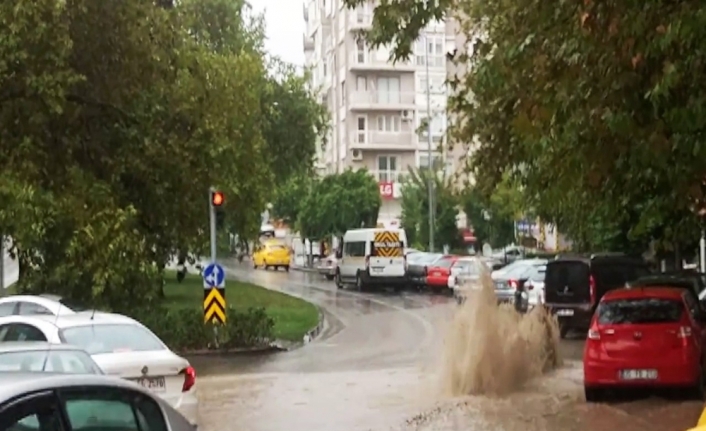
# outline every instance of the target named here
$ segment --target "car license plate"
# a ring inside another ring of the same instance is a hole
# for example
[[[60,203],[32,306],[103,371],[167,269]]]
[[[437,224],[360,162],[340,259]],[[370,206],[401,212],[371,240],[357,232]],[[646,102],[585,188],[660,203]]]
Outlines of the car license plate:
[[[154,392],[163,392],[166,390],[165,377],[143,377],[134,380],[144,388],[150,390]]]
[[[431,276],[435,276],[437,277],[441,275],[439,272],[435,272],[431,274],[433,275]]]
[[[629,369],[625,370],[620,370],[620,378],[623,380],[653,380],[657,379],[658,375],[657,370],[651,369]]]
[[[372,270],[373,273],[381,273],[383,272],[383,268],[381,267],[373,267]]]
[[[564,309],[560,310],[557,310],[556,315],[559,316],[573,316],[574,314],[574,310],[568,309]]]

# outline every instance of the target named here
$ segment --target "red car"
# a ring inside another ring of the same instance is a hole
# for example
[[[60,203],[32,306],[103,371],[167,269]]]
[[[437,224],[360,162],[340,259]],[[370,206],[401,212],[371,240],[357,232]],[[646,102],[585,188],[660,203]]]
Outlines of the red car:
[[[705,318],[696,299],[687,290],[670,287],[639,287],[608,291],[601,300],[592,319],[585,346],[583,362],[584,366],[584,384],[586,400],[590,402],[600,401],[606,389],[615,389],[641,387],[684,387],[690,396],[701,400],[705,397],[704,372],[704,348],[706,340]]]
[[[451,268],[455,262],[459,259],[459,256],[449,255],[445,255],[432,264],[427,267],[426,272],[426,286],[436,293],[446,289],[449,289],[448,280],[451,274]]]

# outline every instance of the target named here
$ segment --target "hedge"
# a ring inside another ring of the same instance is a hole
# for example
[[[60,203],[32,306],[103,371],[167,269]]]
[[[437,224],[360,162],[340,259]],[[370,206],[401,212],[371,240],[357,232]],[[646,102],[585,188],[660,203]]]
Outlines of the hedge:
[[[134,310],[131,316],[153,331],[159,338],[173,350],[183,352],[191,352],[207,350],[226,350],[265,347],[273,341],[273,334],[274,320],[268,316],[263,308],[251,308],[246,311],[239,311],[229,307],[227,311],[226,323],[222,325],[215,325],[203,322],[203,310],[196,308],[161,308],[155,309]]]

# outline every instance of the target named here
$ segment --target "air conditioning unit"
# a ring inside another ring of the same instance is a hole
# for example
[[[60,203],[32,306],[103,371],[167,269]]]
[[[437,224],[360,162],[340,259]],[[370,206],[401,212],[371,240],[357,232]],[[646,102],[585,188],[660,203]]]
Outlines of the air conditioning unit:
[[[360,161],[363,159],[363,155],[361,150],[357,149],[353,149],[351,153],[352,153],[352,160],[355,161]]]
[[[403,110],[401,113],[401,119],[404,121],[411,121],[413,118],[413,114],[408,110]]]

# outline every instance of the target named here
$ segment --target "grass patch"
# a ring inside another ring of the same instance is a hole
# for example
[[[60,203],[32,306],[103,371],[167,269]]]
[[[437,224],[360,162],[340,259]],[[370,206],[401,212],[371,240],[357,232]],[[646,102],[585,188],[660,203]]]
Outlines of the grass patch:
[[[318,324],[318,309],[309,302],[278,292],[254,285],[233,280],[228,280],[226,284],[226,298],[227,304],[239,311],[245,311],[249,308],[255,308],[262,307],[275,322],[274,335],[277,339],[292,341],[300,341],[307,332]],[[203,296],[203,282],[201,277],[196,274],[187,274],[186,278],[179,284],[176,280],[176,271],[165,271],[165,306],[172,308],[202,308]]]

